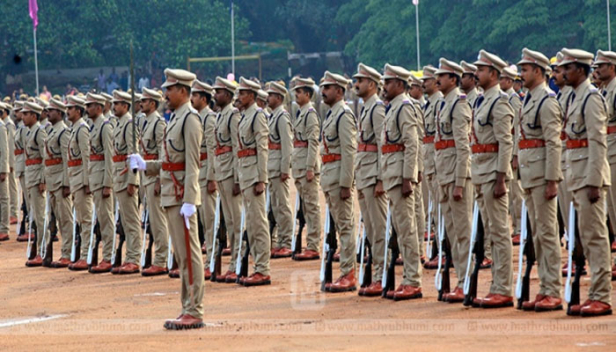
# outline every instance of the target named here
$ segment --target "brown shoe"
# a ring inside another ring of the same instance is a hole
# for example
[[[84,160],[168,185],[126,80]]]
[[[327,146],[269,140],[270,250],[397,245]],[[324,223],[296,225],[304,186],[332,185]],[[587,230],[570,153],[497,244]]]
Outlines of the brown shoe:
[[[462,289],[458,287],[456,287],[452,292],[448,294],[444,297],[444,301],[451,303],[458,303],[463,302],[465,297],[464,293]]]
[[[480,266],[480,269],[487,269],[492,267],[493,263],[494,262],[490,259],[486,258],[485,257]]]
[[[18,218],[13,216],[10,216],[10,225],[14,225],[18,223]]]
[[[176,319],[172,320],[167,320],[164,325],[165,329],[172,330],[177,330],[192,329],[203,328],[204,326],[203,320],[199,318],[196,318],[188,314],[184,314]]]
[[[69,265],[69,270],[78,271],[88,270],[89,267],[86,260],[84,259],[80,259],[74,263]]]
[[[436,256],[436,257],[424,263],[424,268],[427,269],[437,269],[438,267],[438,256]],[[442,261],[442,265],[444,266],[446,261],[445,255],[444,257],[443,255]]]
[[[546,296],[542,294],[537,294],[534,300],[530,301],[524,301],[522,304],[522,310],[527,311],[531,311],[535,310],[536,304],[542,300],[547,297],[548,296]]]
[[[206,254],[208,249],[207,243],[204,242],[201,248],[202,254]]]
[[[416,287],[409,285],[402,285],[402,290],[397,290],[394,294],[394,301],[408,300],[412,299],[421,298],[422,296],[422,291],[420,287]]]
[[[120,268],[125,264],[123,264],[119,266],[113,266],[111,270],[111,273],[114,275],[116,275],[120,273]]]
[[[17,235],[16,241],[19,242],[26,242],[29,240],[34,240],[34,234],[30,233],[25,233],[18,236]]]
[[[398,257],[397,259],[396,257],[395,265],[399,266],[403,265],[403,259],[402,257]]]
[[[234,272],[229,272],[226,276],[225,281],[223,282],[228,283],[237,283],[237,279],[238,277],[236,273]]]
[[[6,233],[0,233],[0,241],[5,241],[9,240],[9,235]]]
[[[340,253],[338,252],[336,252],[333,257],[333,262],[340,262]]]
[[[513,307],[513,296],[506,296],[498,294],[493,294],[492,296],[482,299],[481,306],[483,308],[492,308]]]
[[[593,301],[589,300],[586,300],[584,303],[576,305],[572,305],[568,310],[567,315],[574,316],[579,316],[581,311],[581,308],[585,306],[590,304]]]
[[[611,251],[612,253],[616,252],[616,240],[612,242],[611,245]]]
[[[316,260],[320,259],[319,253],[317,251],[311,250],[307,250],[295,255],[293,258],[294,260],[299,261]]]
[[[35,258],[32,259],[27,261],[25,265],[28,267],[34,267],[41,266],[43,262],[43,260],[41,256],[40,255],[36,255]]]
[[[171,271],[170,269],[168,276],[171,278],[180,278],[180,270],[178,269],[172,269]]]
[[[562,299],[555,297],[547,296],[543,296],[545,297],[541,300],[536,302],[535,309],[536,312],[550,311],[561,310],[563,309],[562,303]]]
[[[616,265],[615,263],[612,267],[612,281],[616,281]]]
[[[126,263],[120,267],[119,274],[130,274],[139,273],[139,266],[133,263]]]
[[[516,246],[520,245],[521,239],[521,235],[519,234],[517,234],[512,237],[512,243],[515,247]]]
[[[147,276],[145,277],[152,276],[163,275],[168,273],[168,271],[166,267],[162,267],[153,265],[145,269],[141,272],[142,276]]]
[[[354,270],[352,270],[347,274],[340,277],[330,286],[329,292],[336,293],[341,292],[356,291],[356,280],[354,274]]]
[[[103,273],[110,272],[112,268],[112,266],[111,262],[106,260],[102,260],[99,264],[90,268],[89,271],[91,273]]]
[[[386,292],[386,294],[384,298],[391,299],[393,300],[396,292],[400,291],[401,293],[403,290],[403,285],[399,285],[394,291],[393,289]]]
[[[211,279],[212,274],[209,268],[205,268],[204,271],[204,280],[206,280],[206,281]]]
[[[381,296],[382,294],[382,285],[381,281],[378,281],[374,282],[368,286],[361,289],[363,290],[360,294],[361,296],[372,297]]]
[[[274,259],[275,258],[279,258],[277,257],[276,257],[276,253],[281,249],[279,248],[271,248],[270,254],[270,258]]]
[[[71,264],[70,259],[66,258],[61,258],[57,261],[53,261],[51,264],[51,267],[56,268],[65,268],[69,266]]]
[[[242,284],[247,287],[254,286],[266,285],[270,285],[271,283],[271,279],[269,275],[268,276],[262,275],[263,274],[257,272],[246,278],[242,281]]]
[[[216,276],[216,282],[218,282],[222,283],[226,282],[226,277],[234,272],[230,271],[228,271],[223,274],[220,274]]]
[[[222,256],[230,256],[231,254],[231,249],[229,248],[224,248],[222,251]]]
[[[282,247],[278,249],[275,254],[272,258],[285,258],[292,257],[294,252],[291,249]]]
[[[610,305],[606,303],[599,301],[591,301],[588,305],[584,305],[581,309],[579,314],[583,317],[588,317],[608,315],[612,315],[612,310]]]

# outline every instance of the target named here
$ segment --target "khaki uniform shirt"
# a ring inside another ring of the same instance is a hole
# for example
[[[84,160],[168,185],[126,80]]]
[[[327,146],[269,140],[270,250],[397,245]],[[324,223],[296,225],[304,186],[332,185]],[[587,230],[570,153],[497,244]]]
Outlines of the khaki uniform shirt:
[[[69,187],[70,185],[68,173],[68,156],[67,152],[70,136],[70,132],[64,122],[60,121],[53,125],[52,126],[45,142],[45,150],[46,158],[50,164],[45,166],[45,175],[47,190],[51,192],[57,191],[60,187]]]
[[[214,172],[216,181],[222,181],[233,176],[235,184],[239,182],[237,171],[238,164],[237,159],[237,152],[236,148],[237,132],[240,116],[240,111],[231,104],[228,104],[218,113],[215,126],[216,145],[217,149],[222,148],[230,149],[222,154],[216,151]]]
[[[307,147],[301,147],[295,146],[292,157],[293,177],[297,179],[305,176],[308,169],[316,174],[320,174],[321,164],[319,148],[320,120],[318,114],[310,102],[300,108],[294,117],[293,123],[294,139],[294,143],[307,143]]]
[[[45,145],[44,142],[47,137],[47,134],[43,126],[42,127],[38,121],[37,123],[28,129],[25,146],[26,161],[30,160],[41,159],[42,162],[31,165],[26,165],[25,167],[26,187],[29,188],[37,186],[40,184],[45,183],[44,166],[44,149]]]
[[[244,190],[259,182],[267,183],[268,181],[268,139],[269,131],[267,123],[267,118],[263,110],[254,103],[243,112],[238,127],[238,141],[237,148],[239,169],[238,169],[240,189]],[[250,150],[255,150],[251,155],[240,157],[240,154]]]
[[[71,192],[75,192],[86,186],[89,186],[89,173],[90,143],[89,145],[90,136],[89,127],[82,117],[73,124],[71,129],[68,147],[68,159],[71,164],[74,163],[74,166],[70,166],[68,169],[69,180],[71,189]],[[77,161],[81,159],[81,163]]]
[[[321,155],[324,157],[329,154],[340,154],[340,160],[322,164],[321,186],[323,191],[328,192],[334,190],[339,187],[349,188],[353,187],[354,175],[355,159],[357,151],[357,127],[355,118],[351,110],[342,99],[331,107],[323,124],[322,134]]]
[[[142,126],[141,150],[145,159],[161,161],[164,154],[163,147],[165,129],[167,124],[165,120],[155,111],[147,116],[144,120]],[[143,187],[149,185],[155,182],[159,179],[158,175],[154,176],[148,176],[144,173],[142,176]]]
[[[355,173],[356,185],[359,190],[375,185],[382,177],[380,170],[381,156],[380,150],[383,144],[382,135],[383,123],[385,115],[385,107],[382,101],[381,102],[376,93],[365,101],[361,109],[358,124],[357,142],[359,147],[355,164]],[[369,148],[374,148],[374,150],[366,150],[362,151],[362,145],[366,145]]]
[[[93,192],[105,187],[111,188],[115,185],[112,175],[112,171],[114,167],[113,158],[114,153],[113,144],[113,129],[110,122],[101,115],[93,122],[90,128],[90,149],[89,176],[89,183],[90,191]],[[95,158],[98,156],[103,156],[104,160],[92,160],[93,156]]]
[[[200,151],[200,170],[199,181],[200,187],[207,187],[207,181],[215,181],[215,166],[214,166],[216,146],[215,128],[216,124],[216,113],[207,107],[200,111],[199,113],[203,134]]]
[[[274,148],[270,148],[268,158],[268,174],[270,178],[280,177],[282,173],[290,175],[291,171],[291,157],[293,150],[293,134],[290,115],[284,108],[282,104],[274,110],[269,118],[268,124],[269,132],[269,143],[275,145],[279,145],[280,149]]]

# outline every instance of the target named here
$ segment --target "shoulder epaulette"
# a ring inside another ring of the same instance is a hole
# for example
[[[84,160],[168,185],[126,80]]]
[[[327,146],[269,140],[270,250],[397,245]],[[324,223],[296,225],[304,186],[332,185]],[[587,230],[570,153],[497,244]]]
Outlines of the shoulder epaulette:
[[[197,114],[198,116],[198,111],[191,106],[190,108],[189,106],[189,111],[194,114]]]
[[[549,91],[548,94],[550,97],[556,97],[556,93],[552,92],[554,91]]]
[[[589,89],[589,92],[592,94],[599,93],[599,91],[596,87],[592,87],[592,85]]]
[[[459,94],[458,98],[460,99],[464,99],[464,101],[467,97],[467,95],[465,94]]]

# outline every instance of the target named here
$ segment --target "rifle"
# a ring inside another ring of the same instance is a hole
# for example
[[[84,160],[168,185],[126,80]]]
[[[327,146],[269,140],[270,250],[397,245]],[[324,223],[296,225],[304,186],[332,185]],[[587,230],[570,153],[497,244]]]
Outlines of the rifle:
[[[321,261],[320,279],[321,283],[321,291],[325,293],[327,284],[332,282],[331,261],[333,261],[333,253],[330,259],[330,253],[332,252],[330,247],[330,243],[328,240],[331,224],[332,221],[329,209],[329,205],[326,205],[325,220],[324,228],[323,245]],[[335,248],[333,252],[336,253],[335,252]]]
[[[24,193],[23,198],[21,205],[21,210],[23,214],[17,233],[19,237],[25,233],[26,233],[26,223],[29,222],[30,224],[30,229],[31,227],[31,221],[29,221],[29,214],[28,209],[26,205],[25,199],[25,195]]]
[[[72,242],[71,251],[71,262],[74,263],[78,260],[79,260],[80,242],[82,241],[77,242],[77,238],[79,230],[79,225],[77,224],[76,217],[76,208],[73,208],[73,225],[74,223],[73,230]]]
[[[365,287],[367,281],[369,286],[371,283],[370,279],[366,280],[364,266],[364,260],[367,243],[367,231],[364,225],[361,241],[358,241],[358,246],[359,248],[358,253],[358,257],[357,259],[359,263],[359,272],[358,276],[360,281],[360,287]],[[362,222],[360,219],[360,226]],[[372,265],[370,263],[365,265]],[[369,270],[371,271],[371,267]],[[361,214],[360,217],[361,220]]]
[[[87,263],[90,267],[97,264],[98,250],[98,238],[95,238],[95,229],[97,225],[97,218],[96,207],[97,206],[93,205],[92,216],[92,220],[90,238],[89,248],[88,252]]]
[[[118,248],[116,248],[116,242],[117,234],[119,227],[118,228],[119,216],[119,202],[120,201],[116,200],[115,208],[114,221],[114,225],[112,245],[112,254],[111,259],[112,267],[117,267],[121,266],[121,253],[123,242],[122,236],[120,236],[120,244]],[[118,262],[117,253],[120,253],[119,260]],[[121,228],[122,233],[123,235],[123,228]]]
[[[202,249],[202,255],[203,253],[203,246],[205,242],[205,230],[203,224],[203,222],[201,216],[201,212],[197,211],[197,215],[198,233],[200,246]],[[145,240],[145,235],[144,238]]]
[[[217,195],[216,202],[216,207],[214,225],[214,234],[213,239],[211,244],[210,259],[209,267],[212,274],[210,280],[215,281],[217,275],[220,275],[221,271],[221,256],[224,245],[222,245],[223,241],[221,239],[219,245],[218,250],[216,250],[216,246],[217,240],[221,237],[222,226],[220,226],[222,214],[222,211],[220,203],[220,195]]]
[[[236,282],[240,284],[240,278],[248,276],[248,262],[250,251],[250,244],[249,244],[247,232],[245,228],[246,214],[246,208],[243,206],[242,210],[240,226],[241,232],[239,237],[238,235],[238,257],[242,252],[242,247],[243,241],[246,241],[246,248],[245,252],[242,257],[237,259],[236,264],[236,273],[237,277]]]
[[[293,250],[293,259],[295,259],[295,255],[302,253],[302,233],[304,228],[306,224],[303,208],[304,208],[303,201],[299,195],[300,194],[296,194],[295,215],[294,219],[292,248]],[[299,229],[296,233],[296,225],[299,221]]]
[[[450,286],[450,279],[451,255],[450,244],[447,238],[444,217],[441,211],[440,203],[438,207],[439,225],[438,237],[439,239],[440,245],[438,253],[438,264],[437,273],[435,277],[435,285],[438,291],[438,300],[443,302],[443,294],[451,291]],[[446,256],[445,267],[442,266],[442,260],[444,254]]]
[[[176,269],[177,267],[177,263],[174,257],[173,251],[173,247],[172,242],[170,237],[168,237],[168,251],[167,266],[169,270],[169,271],[171,275],[171,271]]]
[[[484,228],[477,201],[475,201],[473,215],[473,221],[472,225],[470,247],[464,286],[464,290],[465,298],[463,304],[465,306],[469,306],[473,304],[473,299],[477,297],[478,275],[485,255],[484,250]],[[472,274],[470,274],[471,260],[474,253],[475,257],[475,260]]]
[[[37,236],[36,232],[33,232],[32,229],[33,229],[32,224],[33,220],[30,216],[28,220],[29,221],[29,225],[30,233],[28,236],[27,255],[27,259],[32,260],[36,256],[37,250]],[[32,214],[32,203],[30,206],[30,214]]]
[[[49,222],[50,214],[50,202],[51,198],[48,191],[46,194],[46,203],[44,217],[44,223],[42,237],[42,241],[41,245],[40,254],[43,259],[43,266],[47,267],[51,267],[51,263],[53,258],[53,240],[48,233]]]
[[[388,208],[386,226],[386,242],[384,260],[384,264],[382,280],[382,297],[387,298],[393,298],[387,294],[395,289],[395,263],[400,253],[400,251],[397,239],[397,233],[393,225],[393,221],[390,206],[388,203]],[[391,250],[391,258],[388,266],[387,262],[387,255],[389,250]]]
[[[266,209],[269,225],[269,232],[271,244],[271,249],[275,248],[274,247],[274,232],[277,225],[276,221],[271,204],[271,195],[268,186],[266,193]]]
[[[148,232],[149,214],[148,209],[144,207],[142,219],[143,233],[142,243],[141,256],[140,264],[143,269],[148,268],[151,264],[151,246],[150,249],[150,253],[147,252],[149,246],[146,245]],[[149,257],[147,259],[148,255],[149,253]]]
[[[372,285],[372,265],[373,259],[372,254],[372,250],[370,242],[367,238],[366,232],[364,229],[364,236],[362,240],[362,253],[368,252],[368,259],[364,266],[365,255],[362,255],[360,265],[359,277],[360,281],[360,287],[366,287]]]
[[[518,268],[518,278],[516,286],[517,309],[523,309],[523,302],[530,300],[530,276],[535,259],[534,247],[532,237],[532,233],[525,200],[522,203],[520,248]],[[523,256],[526,256],[526,266],[523,278],[522,273]]]
[[[427,237],[425,238],[426,246],[426,250],[425,255],[428,261],[432,259],[432,247],[431,234],[432,216],[433,204],[432,202],[431,191],[429,191],[428,198],[428,209],[427,230]]]
[[[357,228],[357,232],[356,239],[358,239],[362,238],[365,233],[365,226],[363,220],[363,216],[360,209],[360,213],[359,222]],[[365,247],[362,250],[362,245],[363,239],[361,240],[357,240],[356,245],[356,262],[361,264],[361,260],[360,255],[363,256]],[[362,226],[364,227],[364,231],[362,231]]]
[[[580,305],[580,278],[583,273],[585,260],[581,243],[579,231],[577,224],[577,214],[572,201],[570,205],[569,216],[568,239],[568,267],[567,278],[565,288],[565,299],[568,303],[567,310],[567,315],[571,315],[571,309],[573,305]],[[575,265],[575,271],[573,281],[571,283],[572,269],[573,261]]]

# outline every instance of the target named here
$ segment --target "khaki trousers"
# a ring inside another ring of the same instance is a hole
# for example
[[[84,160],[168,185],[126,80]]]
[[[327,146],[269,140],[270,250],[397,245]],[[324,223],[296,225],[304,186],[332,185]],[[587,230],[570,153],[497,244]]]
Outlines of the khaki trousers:
[[[42,247],[43,231],[44,226],[45,212],[46,192],[40,192],[37,184],[33,186],[27,189],[29,201],[28,203],[30,207],[28,210],[30,216],[36,224],[37,230],[37,249],[39,252],[39,254]],[[49,240],[51,236],[47,236],[47,240]]]
[[[521,229],[521,206],[523,194],[523,190],[521,186],[521,182],[515,179],[510,182],[511,186],[511,193],[510,202],[510,212],[512,219],[514,227],[514,233],[519,236]]]
[[[250,253],[254,262],[254,272],[266,276],[270,275],[270,266],[271,244],[268,225],[267,214],[265,210],[266,196],[265,191],[259,195],[254,195],[254,186],[250,186],[242,191],[243,195],[245,211],[245,223],[250,249]],[[243,253],[238,254],[242,257]],[[241,250],[243,252],[245,247]]]
[[[454,201],[453,194],[455,186],[453,182],[442,186],[440,191],[441,197],[441,210],[444,217],[447,235],[451,247],[452,259],[458,280],[457,287],[463,288],[466,273],[469,248],[471,226],[473,191],[472,185],[470,180],[466,180],[463,190],[462,200]]]
[[[164,208],[168,222],[169,229],[175,257],[180,271],[181,289],[182,314],[189,314],[194,317],[201,319],[203,316],[204,276],[203,274],[204,270],[202,259],[201,248],[198,233],[198,222],[196,214],[190,217],[189,222],[190,226],[187,239],[185,233],[185,224],[183,216],[180,215],[181,205],[177,205]],[[190,251],[191,259],[193,284],[191,288],[190,284],[188,266],[188,251]]]
[[[139,194],[136,191],[131,197],[126,190],[118,192],[114,194],[119,203],[119,210],[126,241],[126,253],[125,262],[139,265],[140,263],[142,242],[142,229],[138,205]],[[113,222],[113,205],[112,208],[111,214]]]
[[[338,233],[340,246],[339,250],[340,256],[340,266],[341,276],[345,276],[355,269],[356,260],[355,253],[356,244],[355,233],[355,226],[353,204],[353,192],[351,189],[351,197],[344,200],[340,198],[340,187],[329,192],[325,192],[325,197],[331,214],[336,226],[336,232]]]
[[[420,189],[414,185],[414,192],[408,197],[403,197],[401,184],[389,190],[388,195],[392,205],[390,206],[392,223],[397,233],[397,238],[398,244],[403,260],[403,278],[402,285],[410,285],[416,287],[421,287],[421,280],[422,268],[420,262],[420,249],[416,223],[416,218],[414,213],[416,204],[414,195],[420,192]]]
[[[238,258],[238,245],[237,236],[242,236],[241,231],[241,207],[242,197],[233,195],[234,178],[230,177],[222,181],[218,181],[218,186],[220,193],[223,212],[224,214],[227,231],[227,240],[231,249],[231,257],[229,265],[229,271],[235,272],[236,268],[236,261]]]
[[[216,207],[216,199],[218,194],[218,190],[212,193],[207,192],[207,187],[201,188],[201,204],[198,208],[205,236],[205,243],[208,250],[207,254],[211,255],[210,251],[211,251],[213,239],[214,239],[214,227]]]
[[[275,244],[275,248],[291,248],[293,232],[293,223],[294,219],[290,201],[290,179],[288,179],[284,182],[282,182],[280,177],[276,177],[269,180],[270,200],[271,206],[277,226],[277,236]]]
[[[607,192],[605,188],[601,190],[599,201],[595,202],[594,204],[589,202],[586,187],[573,192],[574,205],[577,212],[578,225],[580,232],[580,237],[583,248],[584,254],[590,266],[591,282],[587,299],[600,301],[611,305],[611,294],[612,288],[611,281],[610,246],[608,236],[608,231],[606,225],[606,215],[604,203]]]
[[[167,265],[168,243],[169,230],[166,212],[162,208],[160,195],[155,195],[155,190],[156,182],[145,186],[145,194],[146,194],[148,214],[151,232],[154,240],[155,249],[153,258],[152,265],[165,268]],[[146,247],[149,243],[145,243]]]
[[[382,277],[385,245],[385,234],[388,196],[385,194],[379,197],[374,196],[375,184],[358,191],[358,198],[367,238],[371,245],[372,261],[373,268],[372,271],[372,282],[382,281]],[[361,237],[357,240],[362,241]]]
[[[65,198],[63,195],[63,189],[62,187],[50,193],[50,201],[51,207],[56,217],[60,232],[62,241],[61,246],[61,258],[70,259],[72,242],[73,228],[74,225],[72,217],[72,212],[73,202],[70,196]]]
[[[85,187],[83,187],[73,193],[75,210],[76,210],[76,220],[80,225],[81,249],[80,258],[87,259],[89,245],[90,243],[90,233],[92,220],[92,216],[93,194],[86,195],[85,191]]]
[[[10,174],[7,174],[5,180],[0,182],[0,234],[9,234],[10,218],[10,210],[11,212],[9,187],[10,181],[9,182]]]
[[[10,205],[11,207],[10,212],[10,216],[17,218],[19,204],[19,200],[20,194],[18,194],[18,190],[17,183],[14,170],[8,174],[10,201]]]
[[[96,218],[99,222],[101,234],[101,240],[103,244],[103,260],[110,261],[113,247],[114,225],[114,210],[113,199],[111,196],[104,198],[102,194],[103,190],[102,188],[93,192],[93,197],[96,213]],[[136,227],[138,227],[139,215],[133,215],[129,218],[125,218],[123,213],[121,213],[122,219],[122,223],[126,236],[126,240],[128,244],[128,228],[125,226],[132,226],[124,223],[134,223]],[[120,213],[124,207],[131,207],[131,205],[124,203],[120,198]],[[87,229],[88,245],[89,245],[90,228]],[[139,264],[138,260],[131,263]],[[87,252],[88,248],[86,246],[86,257],[87,259]],[[96,263],[91,264],[96,265]]]
[[[508,214],[509,208],[508,192],[503,196],[496,199],[493,194],[496,181],[486,183],[476,186],[476,197],[484,206],[484,211],[481,218],[484,222],[485,232],[491,234],[483,240],[490,242],[491,256],[494,261],[491,268],[492,276],[492,282],[489,293],[512,296],[513,269],[512,264],[512,244]],[[486,222],[490,225],[485,226]]]
[[[303,201],[303,210],[307,228],[306,241],[306,249],[319,252],[321,233],[321,216],[319,195],[320,179],[320,175],[316,174],[312,182],[308,182],[305,177],[300,178],[295,180],[296,189]]]

